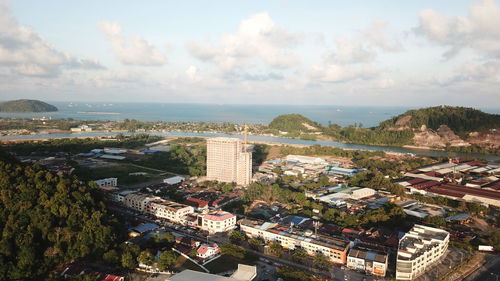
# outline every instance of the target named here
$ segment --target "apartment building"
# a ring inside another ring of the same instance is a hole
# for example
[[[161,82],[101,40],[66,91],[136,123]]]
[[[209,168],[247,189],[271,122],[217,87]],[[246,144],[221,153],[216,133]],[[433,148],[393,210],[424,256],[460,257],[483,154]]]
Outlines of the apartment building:
[[[378,252],[370,250],[358,248],[354,248],[349,251],[347,259],[347,267],[354,270],[364,271],[364,272],[372,275],[384,277],[386,275],[388,264],[388,255],[385,253]]]
[[[203,214],[198,217],[199,225],[202,229],[207,231],[210,233],[225,232],[234,229],[236,225],[236,216],[228,212],[222,211],[218,211],[211,214]]]
[[[157,216],[155,217],[166,219],[178,223],[182,222],[187,215],[194,213],[194,207],[162,199],[154,199],[156,200],[149,201],[145,208],[145,212],[152,215]]]
[[[419,276],[440,259],[445,253],[447,249],[450,235],[447,231],[422,225],[414,225],[412,229],[408,232],[400,239],[397,256],[396,271],[396,280],[412,280]]]
[[[207,140],[207,179],[230,183],[234,182],[244,186],[250,184],[252,176],[252,153],[248,152],[248,148],[243,144],[240,139],[236,138],[216,137]]]
[[[279,242],[283,248],[294,250],[299,248],[304,250],[311,256],[321,254],[330,259],[333,263],[340,264],[346,264],[347,260],[347,253],[350,246],[350,242],[346,240],[338,238],[320,235],[315,235],[312,233],[302,232],[298,230],[294,231],[288,227],[273,223],[244,219],[239,222],[240,228],[249,238],[260,238],[267,242],[274,241]]]
[[[109,187],[116,187],[118,179],[116,178],[103,178],[105,179],[94,180],[94,181],[100,188]]]
[[[126,206],[134,209],[141,212],[145,212],[148,203],[151,201],[156,200],[161,198],[157,197],[153,197],[149,195],[141,193],[131,193],[133,194],[129,194],[124,197],[123,202]]]

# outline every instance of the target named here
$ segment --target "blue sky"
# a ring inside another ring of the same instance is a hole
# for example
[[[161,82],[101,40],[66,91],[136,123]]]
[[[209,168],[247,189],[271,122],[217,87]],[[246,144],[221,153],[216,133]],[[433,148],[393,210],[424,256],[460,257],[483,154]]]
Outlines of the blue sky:
[[[500,4],[492,0],[466,1],[187,1],[30,1],[24,0],[0,1],[0,99],[27,98],[68,101],[189,102],[227,104],[303,104],[423,106],[443,104],[500,108]]]

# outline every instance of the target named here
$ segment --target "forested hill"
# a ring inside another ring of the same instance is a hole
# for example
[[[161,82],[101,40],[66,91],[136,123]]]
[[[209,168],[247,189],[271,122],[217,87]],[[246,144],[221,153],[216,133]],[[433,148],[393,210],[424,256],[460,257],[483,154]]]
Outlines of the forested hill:
[[[303,131],[307,132],[308,131],[317,131],[321,130],[321,125],[299,114],[284,114],[286,115],[281,115],[273,119],[269,125],[269,128],[278,130],[282,131],[293,132]]]
[[[99,189],[94,185],[83,184],[75,177],[58,176],[36,165],[25,165],[18,163],[7,155],[0,151],[0,234],[0,280],[44,280],[47,273],[57,265],[77,258],[95,255],[101,255],[110,248],[114,246],[115,234],[111,226],[113,221],[106,210],[102,195]]]
[[[41,101],[37,100],[19,99],[21,100],[16,100],[0,103],[0,112],[51,112],[58,111],[57,107]]]
[[[500,115],[486,113],[476,109],[463,107],[441,106],[433,107],[411,110],[385,121],[381,122],[379,128],[383,129],[402,128],[406,127],[411,128],[421,128],[423,124],[428,128],[436,130],[442,125],[446,125],[458,135],[464,135],[470,132],[477,131],[481,131],[489,129],[500,129]]]

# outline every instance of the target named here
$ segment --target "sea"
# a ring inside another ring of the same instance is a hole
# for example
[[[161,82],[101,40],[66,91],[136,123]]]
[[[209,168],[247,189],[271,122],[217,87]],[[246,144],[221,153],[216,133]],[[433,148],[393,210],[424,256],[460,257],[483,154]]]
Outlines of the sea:
[[[56,119],[70,118],[77,120],[103,120],[118,121],[126,119],[133,119],[141,121],[158,121],[173,122],[177,121],[196,122],[223,122],[257,124],[268,124],[278,115],[294,113],[302,114],[306,117],[323,125],[327,125],[331,122],[343,126],[360,124],[364,127],[371,127],[376,126],[381,122],[415,107],[381,107],[359,106],[313,105],[262,105],[200,104],[166,103],[113,103],[59,102],[48,102],[58,107],[59,112],[33,113],[0,113],[0,117],[23,118],[39,118],[44,117]],[[481,109],[486,112],[500,114],[500,109]]]

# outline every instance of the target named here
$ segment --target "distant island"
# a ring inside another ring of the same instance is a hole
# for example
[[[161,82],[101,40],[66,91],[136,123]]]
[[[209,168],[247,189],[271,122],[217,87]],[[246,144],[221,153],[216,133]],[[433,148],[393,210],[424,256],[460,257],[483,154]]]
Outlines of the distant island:
[[[50,104],[38,100],[21,99],[17,100],[8,101],[0,103],[0,112],[13,112],[11,113],[19,112],[23,113],[24,112],[53,112],[58,111],[58,108]]]

